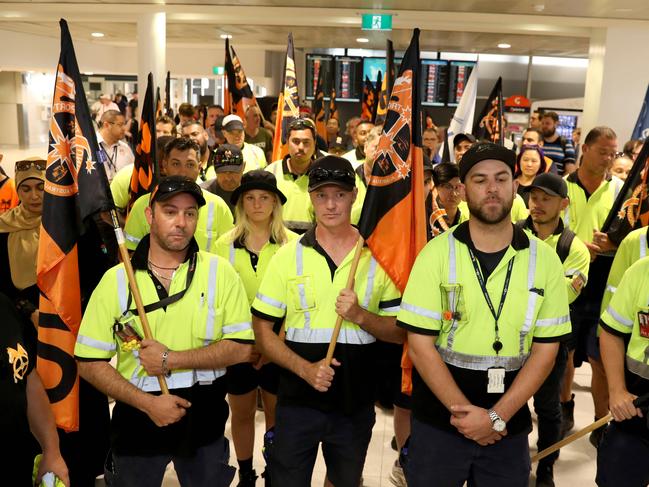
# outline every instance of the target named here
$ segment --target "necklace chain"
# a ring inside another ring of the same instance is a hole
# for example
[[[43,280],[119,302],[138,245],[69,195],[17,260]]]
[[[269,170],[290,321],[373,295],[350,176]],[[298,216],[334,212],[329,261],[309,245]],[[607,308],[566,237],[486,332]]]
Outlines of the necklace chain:
[[[151,266],[149,266],[149,270],[157,277],[164,280],[171,281],[173,277],[173,274],[169,277],[162,275],[154,270]]]
[[[151,266],[155,267],[158,269],[166,270],[170,270],[174,271],[178,269],[179,266],[173,267],[163,267],[158,265],[154,263],[150,260],[148,260],[148,264]]]

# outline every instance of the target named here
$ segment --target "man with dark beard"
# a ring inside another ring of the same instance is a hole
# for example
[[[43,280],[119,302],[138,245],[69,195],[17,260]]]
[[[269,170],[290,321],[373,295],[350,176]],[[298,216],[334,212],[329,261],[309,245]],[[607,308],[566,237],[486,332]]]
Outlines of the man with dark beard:
[[[558,174],[562,176],[567,175],[575,171],[577,167],[574,147],[571,141],[562,136],[556,131],[559,124],[559,115],[555,112],[544,112],[541,118],[541,130],[543,137],[543,149],[546,156],[551,158],[553,162],[553,166]]]
[[[181,136],[189,138],[197,143],[200,149],[200,159],[199,163],[200,169],[200,181],[196,182],[204,182],[209,179],[206,175],[209,161],[209,150],[208,142],[209,136],[207,132],[198,121],[192,121],[183,122],[181,130]]]
[[[459,163],[460,179],[464,186],[471,219],[430,241],[420,253],[411,272],[396,323],[408,331],[409,352],[416,369],[413,373],[412,432],[404,469],[409,487],[461,485],[465,482],[482,487],[527,485],[530,469],[528,437],[532,424],[527,402],[542,384],[553,366],[560,342],[570,335],[570,321],[561,261],[550,247],[512,224],[510,214],[518,183],[513,178],[515,155],[513,151],[492,143],[479,143],[469,148]]]

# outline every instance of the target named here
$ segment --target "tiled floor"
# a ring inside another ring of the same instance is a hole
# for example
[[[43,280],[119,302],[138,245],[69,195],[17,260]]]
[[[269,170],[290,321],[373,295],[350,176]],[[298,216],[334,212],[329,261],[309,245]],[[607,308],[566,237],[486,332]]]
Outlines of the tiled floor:
[[[390,448],[392,433],[392,413],[377,409],[377,418],[368,452],[363,478],[363,487],[392,487],[389,477],[393,462],[396,458],[396,453]],[[555,482],[557,487],[595,487],[596,451],[590,444],[587,435],[562,450],[560,458],[555,465]],[[593,420],[593,407],[590,395],[590,367],[584,364],[576,373],[574,390],[576,406],[575,411],[575,431],[589,425]],[[316,464],[311,486],[319,487],[323,485],[326,470],[321,454]],[[264,428],[263,413],[257,413],[256,445],[261,445]],[[164,487],[175,487],[179,485],[172,468],[170,468],[164,480]],[[260,447],[256,447],[254,465],[258,473],[264,470]],[[535,454],[536,430],[530,436],[530,454]],[[261,479],[256,483],[260,487],[264,486]],[[230,437],[229,424],[225,434]],[[533,476],[530,480],[530,486],[534,486]],[[231,463],[237,464],[233,456]]]

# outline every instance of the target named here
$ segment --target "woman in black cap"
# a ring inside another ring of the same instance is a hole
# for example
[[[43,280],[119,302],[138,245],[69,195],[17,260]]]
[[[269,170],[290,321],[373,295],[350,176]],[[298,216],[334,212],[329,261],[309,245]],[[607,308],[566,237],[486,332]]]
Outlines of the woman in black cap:
[[[229,260],[241,277],[250,303],[252,303],[270,260],[281,246],[298,236],[283,225],[282,206],[286,201],[285,195],[278,189],[275,176],[266,170],[254,170],[242,175],[241,184],[231,195],[231,203],[234,207],[236,225],[232,230],[218,239],[215,245],[215,253]],[[254,443],[257,388],[261,387],[267,431],[274,426],[276,395],[280,371],[275,364],[265,364],[257,371],[250,362],[228,367],[227,374],[229,401],[232,412],[231,428],[239,469],[239,487],[255,486],[256,474],[252,467]],[[281,321],[276,328],[277,333],[281,325]]]

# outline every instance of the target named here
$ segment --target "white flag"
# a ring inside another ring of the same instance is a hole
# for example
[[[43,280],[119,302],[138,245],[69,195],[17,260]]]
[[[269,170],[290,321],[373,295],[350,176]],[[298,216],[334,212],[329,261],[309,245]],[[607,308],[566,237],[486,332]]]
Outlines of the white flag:
[[[469,79],[463,92],[456,110],[447,130],[447,139],[445,142],[449,148],[450,161],[455,163],[453,147],[453,138],[460,133],[471,133],[473,128],[473,123],[477,93],[478,75],[478,64],[476,64],[469,77]],[[442,143],[439,150],[440,157],[443,157],[444,143]]]

